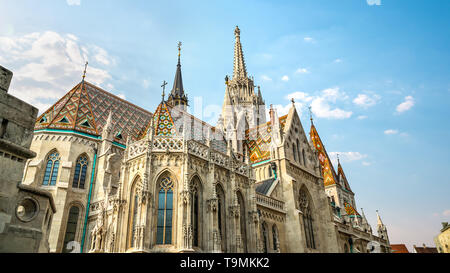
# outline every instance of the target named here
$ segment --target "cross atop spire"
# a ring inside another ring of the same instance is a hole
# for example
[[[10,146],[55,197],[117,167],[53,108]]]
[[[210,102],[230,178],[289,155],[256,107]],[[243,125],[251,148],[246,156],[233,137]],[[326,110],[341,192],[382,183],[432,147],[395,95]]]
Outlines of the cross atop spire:
[[[179,50],[178,57],[178,65],[180,65],[180,61],[181,51],[182,42],[180,40],[178,43],[178,52]]]
[[[165,87],[168,83],[164,80],[162,85],[160,86],[163,88],[162,95],[162,101],[164,101],[165,97]]]
[[[308,107],[310,115],[311,125],[313,125],[313,120],[312,107],[310,106]]]
[[[88,63],[86,60],[85,67],[84,72],[83,73],[82,80],[84,83],[85,76],[86,78],[86,74]]]
[[[240,30],[238,26],[236,26],[235,33],[236,42],[235,40],[234,61],[234,65],[233,78],[245,78],[247,77],[247,73],[244,58],[242,47],[240,40]]]

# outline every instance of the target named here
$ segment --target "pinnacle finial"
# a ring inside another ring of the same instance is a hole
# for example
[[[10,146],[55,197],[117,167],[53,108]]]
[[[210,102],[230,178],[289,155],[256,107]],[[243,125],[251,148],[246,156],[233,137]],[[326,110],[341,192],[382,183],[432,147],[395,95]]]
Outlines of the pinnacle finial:
[[[310,115],[311,125],[313,125],[313,118],[312,107],[310,106],[308,107]]]
[[[83,83],[86,76],[86,74],[88,63],[86,60],[85,67],[82,78],[83,81]]]
[[[181,50],[182,43],[180,40],[177,45],[178,49],[178,63],[180,66],[180,62]]]
[[[337,156],[338,164],[340,164],[339,152],[338,154],[337,152]]]
[[[293,98],[291,98],[292,105],[295,106],[295,99]]]
[[[240,36],[240,30],[238,26],[236,26],[235,31],[235,36],[238,37]]]

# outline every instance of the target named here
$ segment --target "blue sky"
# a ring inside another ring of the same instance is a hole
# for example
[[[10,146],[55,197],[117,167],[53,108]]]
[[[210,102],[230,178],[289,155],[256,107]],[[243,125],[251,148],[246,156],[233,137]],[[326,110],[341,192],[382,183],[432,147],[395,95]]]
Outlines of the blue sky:
[[[362,206],[374,229],[376,224],[375,210],[379,210],[383,220],[388,227],[391,243],[406,243],[411,250],[413,244],[434,245],[433,237],[439,233],[441,221],[450,221],[450,180],[446,174],[450,166],[449,129],[450,69],[450,1],[379,0],[281,1],[188,1],[31,0],[14,1],[0,0],[0,9],[8,11],[0,17],[0,63],[14,72],[11,93],[38,107],[43,111],[80,81],[85,60],[89,60],[87,80],[152,112],[160,101],[161,83],[164,79],[172,85],[176,65],[178,41],[183,41],[182,66],[184,85],[192,104],[194,98],[203,98],[203,106],[214,105],[221,106],[224,93],[224,76],[232,74],[235,25],[239,25],[248,72],[260,87],[267,105],[274,104],[281,115],[290,104],[289,98],[294,97],[306,132],[310,132],[307,106],[312,105],[316,125],[329,153],[333,157],[340,152],[346,174],[355,193],[358,210]],[[204,112],[202,118],[214,124],[217,117]]]

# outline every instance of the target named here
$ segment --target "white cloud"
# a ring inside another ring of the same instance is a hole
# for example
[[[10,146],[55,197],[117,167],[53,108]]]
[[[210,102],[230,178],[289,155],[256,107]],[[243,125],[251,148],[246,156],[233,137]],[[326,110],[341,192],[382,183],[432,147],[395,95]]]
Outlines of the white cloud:
[[[400,131],[392,129],[387,129],[389,130],[385,130],[384,133],[384,134],[389,135],[399,134],[397,133]]]
[[[311,42],[309,43],[314,42],[314,39],[311,37],[305,37],[304,40],[306,42]]]
[[[107,85],[107,81],[111,79],[110,74],[105,70],[97,67],[98,65],[113,64],[115,60],[111,59],[105,50],[97,46],[81,44],[76,36],[72,34],[63,35],[52,31],[47,31],[41,33],[37,32],[20,36],[10,37],[0,36],[0,56],[9,56],[3,60],[1,60],[3,65],[14,72],[14,77],[10,89],[10,93],[39,108],[40,112],[44,111],[49,106],[54,103],[72,88],[76,84],[80,81],[84,67],[85,60],[90,62],[87,72],[86,80],[96,85]]]
[[[381,0],[366,0],[367,4],[371,6],[374,5],[381,5]]]
[[[126,95],[124,94],[118,94],[117,97],[121,98],[125,100],[126,100]]]
[[[339,153],[339,158],[341,163],[343,163],[362,160],[362,159],[367,158],[367,155],[366,154],[362,154],[359,152],[355,152],[349,151],[351,152],[331,152],[329,153],[330,159],[331,160],[333,164],[337,165],[337,157]]]
[[[314,98],[306,93],[302,92],[295,92],[288,95],[284,97],[289,100],[292,100],[292,98],[297,101],[308,102],[312,100]]]
[[[415,105],[415,101],[413,97],[411,96],[407,96],[406,98],[405,96],[405,101],[400,104],[396,107],[396,111],[399,113],[405,112],[406,111],[410,109]]]
[[[358,94],[358,95],[353,101],[353,103],[359,106],[364,108],[368,108],[375,105],[380,98],[380,96],[376,94],[371,95],[365,94]]]
[[[372,163],[364,161],[362,163],[363,166],[370,166]]]
[[[286,75],[285,75],[281,78],[282,80],[283,81],[287,81],[285,82],[289,81],[289,77]]]
[[[310,72],[305,68],[300,68],[296,70],[295,73],[298,74],[306,74]]]
[[[342,59],[338,58],[339,59],[335,59],[334,62],[337,63],[341,63],[342,61]]]
[[[269,76],[265,75],[262,75],[261,78],[262,81],[267,81],[265,82],[269,81],[273,81],[272,80]]]
[[[338,119],[343,119],[350,118],[354,114],[350,111],[346,111],[336,107],[329,104],[335,103],[339,100],[345,100],[349,97],[343,92],[340,92],[338,87],[334,88],[329,88],[322,91],[319,95],[315,96],[311,96],[306,93],[302,92],[296,92],[289,94],[284,98],[289,99],[295,98],[296,102],[300,102],[302,106],[307,103],[310,104],[312,112],[315,116],[319,118]],[[303,107],[300,108],[303,109]]]
[[[142,82],[142,85],[144,89],[147,89],[150,85],[150,81],[148,79],[144,79]]]
[[[66,0],[67,4],[71,6],[76,5],[78,6],[81,5],[81,0]]]
[[[362,115],[361,115],[356,118],[359,120],[363,120],[368,118],[368,116]]]

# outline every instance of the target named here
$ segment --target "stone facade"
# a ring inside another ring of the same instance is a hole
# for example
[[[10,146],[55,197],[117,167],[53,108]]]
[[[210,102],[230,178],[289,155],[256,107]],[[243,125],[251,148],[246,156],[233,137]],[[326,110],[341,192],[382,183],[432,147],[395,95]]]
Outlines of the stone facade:
[[[439,253],[450,253],[450,226],[447,221],[442,223],[442,228],[440,234],[434,238],[435,244]]]
[[[0,174],[0,252],[48,252],[48,232],[55,209],[52,196],[47,192],[38,188],[21,184],[23,173],[27,160],[35,157],[36,153],[29,149],[31,143],[34,124],[38,109],[12,96],[7,93],[13,73],[0,66]]]

